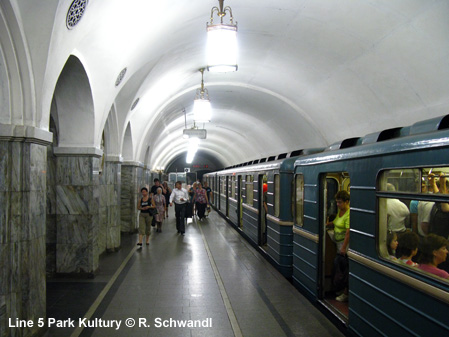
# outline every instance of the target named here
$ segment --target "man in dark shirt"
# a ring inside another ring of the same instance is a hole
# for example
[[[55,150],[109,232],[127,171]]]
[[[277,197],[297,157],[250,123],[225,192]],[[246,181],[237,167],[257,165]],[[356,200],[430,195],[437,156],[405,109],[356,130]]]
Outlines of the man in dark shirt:
[[[152,195],[156,195],[157,194],[157,190],[160,186],[163,190],[163,187],[158,178],[155,178],[154,180],[154,184],[151,188],[151,191],[150,192],[154,194]]]

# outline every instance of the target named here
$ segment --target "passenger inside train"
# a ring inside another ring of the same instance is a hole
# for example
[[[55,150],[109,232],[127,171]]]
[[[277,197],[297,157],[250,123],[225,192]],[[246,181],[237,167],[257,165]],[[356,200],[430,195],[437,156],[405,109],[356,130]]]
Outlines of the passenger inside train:
[[[386,170],[380,176],[380,190],[392,195],[387,198],[379,198],[379,231],[380,237],[385,239],[379,243],[380,256],[392,262],[398,262],[403,268],[411,268],[416,272],[422,271],[424,275],[440,279],[449,280],[449,264],[447,260],[449,229],[449,200],[445,197],[448,193],[446,176],[449,170],[446,166],[438,168],[406,169]],[[404,223],[397,221],[399,217],[392,219],[392,214],[398,214],[397,209],[404,209],[402,213],[405,216],[405,207],[410,214],[410,222],[404,217]]]
[[[350,196],[347,191],[339,191],[335,196],[335,198],[338,210],[335,217],[332,221],[328,221],[326,225],[333,228],[333,236],[331,233],[331,238],[335,243],[337,250],[337,255],[334,262],[334,286],[341,288],[337,283],[341,283],[339,281],[344,280],[342,287],[343,289],[342,293],[337,296],[336,300],[340,302],[346,302],[348,299],[348,295],[349,291],[347,282],[348,280],[347,274],[349,273],[349,269],[344,267],[347,265],[341,260],[346,259],[346,255],[349,244],[350,211],[349,208]]]
[[[419,236],[415,232],[409,231],[400,234],[398,238],[398,248],[396,251],[396,256],[398,256],[398,261],[407,265],[415,267],[419,265],[411,259],[416,256],[418,252],[418,248],[420,240]]]
[[[447,248],[448,244],[448,240],[441,236],[431,233],[424,238],[421,242],[420,247],[421,254],[420,255],[418,268],[428,273],[433,274],[444,279],[449,279],[449,274],[448,272],[438,268],[438,265],[445,261],[447,257],[448,252]]]
[[[388,231],[387,238],[387,247],[390,259],[397,260],[396,255],[396,250],[398,246],[398,236],[396,232],[392,231]]]

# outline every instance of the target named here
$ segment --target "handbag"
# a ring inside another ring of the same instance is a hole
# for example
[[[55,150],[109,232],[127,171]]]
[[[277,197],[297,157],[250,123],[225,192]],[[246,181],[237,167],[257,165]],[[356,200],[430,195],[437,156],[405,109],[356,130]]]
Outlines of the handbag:
[[[159,213],[158,212],[157,208],[151,208],[149,209],[149,213],[152,217],[153,216],[155,215]]]

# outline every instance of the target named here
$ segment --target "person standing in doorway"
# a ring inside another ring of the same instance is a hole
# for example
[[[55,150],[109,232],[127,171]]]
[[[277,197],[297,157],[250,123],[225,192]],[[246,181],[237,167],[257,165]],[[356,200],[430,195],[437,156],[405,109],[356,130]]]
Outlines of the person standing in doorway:
[[[182,188],[182,182],[178,181],[175,185],[175,189],[172,192],[170,196],[170,207],[175,203],[176,226],[178,233],[181,233],[183,236],[185,232],[185,212],[187,203],[189,199],[188,193],[186,189]]]
[[[327,226],[334,226],[334,234],[333,241],[335,242],[337,250],[337,255],[334,261],[334,285],[339,288],[343,288],[343,293],[336,297],[336,300],[340,302],[348,302],[349,286],[349,267],[347,255],[347,251],[349,247],[350,229],[350,194],[346,191],[339,191],[335,196],[335,198],[338,209],[336,216],[332,221],[327,221]]]

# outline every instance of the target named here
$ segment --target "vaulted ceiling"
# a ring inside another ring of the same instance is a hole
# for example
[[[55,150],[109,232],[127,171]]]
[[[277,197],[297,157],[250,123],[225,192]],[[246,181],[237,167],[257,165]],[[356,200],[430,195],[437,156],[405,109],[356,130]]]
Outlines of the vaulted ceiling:
[[[340,140],[390,128],[449,113],[449,2],[445,0],[276,0],[225,0],[225,5],[230,6],[238,23],[238,72],[220,74],[204,72],[204,81],[213,107],[212,122],[206,125],[208,137],[200,143],[199,150],[216,158],[225,166],[297,149],[326,146]],[[88,91],[92,94],[87,103],[81,96],[69,105],[72,111],[84,111],[69,118],[59,118],[60,130],[67,136],[61,138],[60,146],[73,147],[78,146],[99,148],[105,126],[116,133],[108,136],[109,154],[147,164],[152,168],[165,167],[188,148],[181,134],[186,124],[192,126],[192,108],[196,89],[200,87],[201,75],[198,69],[205,66],[206,24],[210,19],[211,7],[219,5],[217,0],[157,0],[57,1],[2,0],[1,13],[9,31],[0,34],[23,42],[23,51],[16,48],[28,61],[35,94],[36,110],[34,118],[37,126],[48,129],[50,112],[65,102],[54,100],[57,89],[65,84],[64,95]],[[77,2],[86,4],[81,20],[69,30],[66,25],[67,14],[72,4]],[[61,75],[71,58],[77,59],[65,81]],[[126,68],[122,81],[116,86],[119,74]],[[91,118],[84,118],[85,110],[90,112]]]

